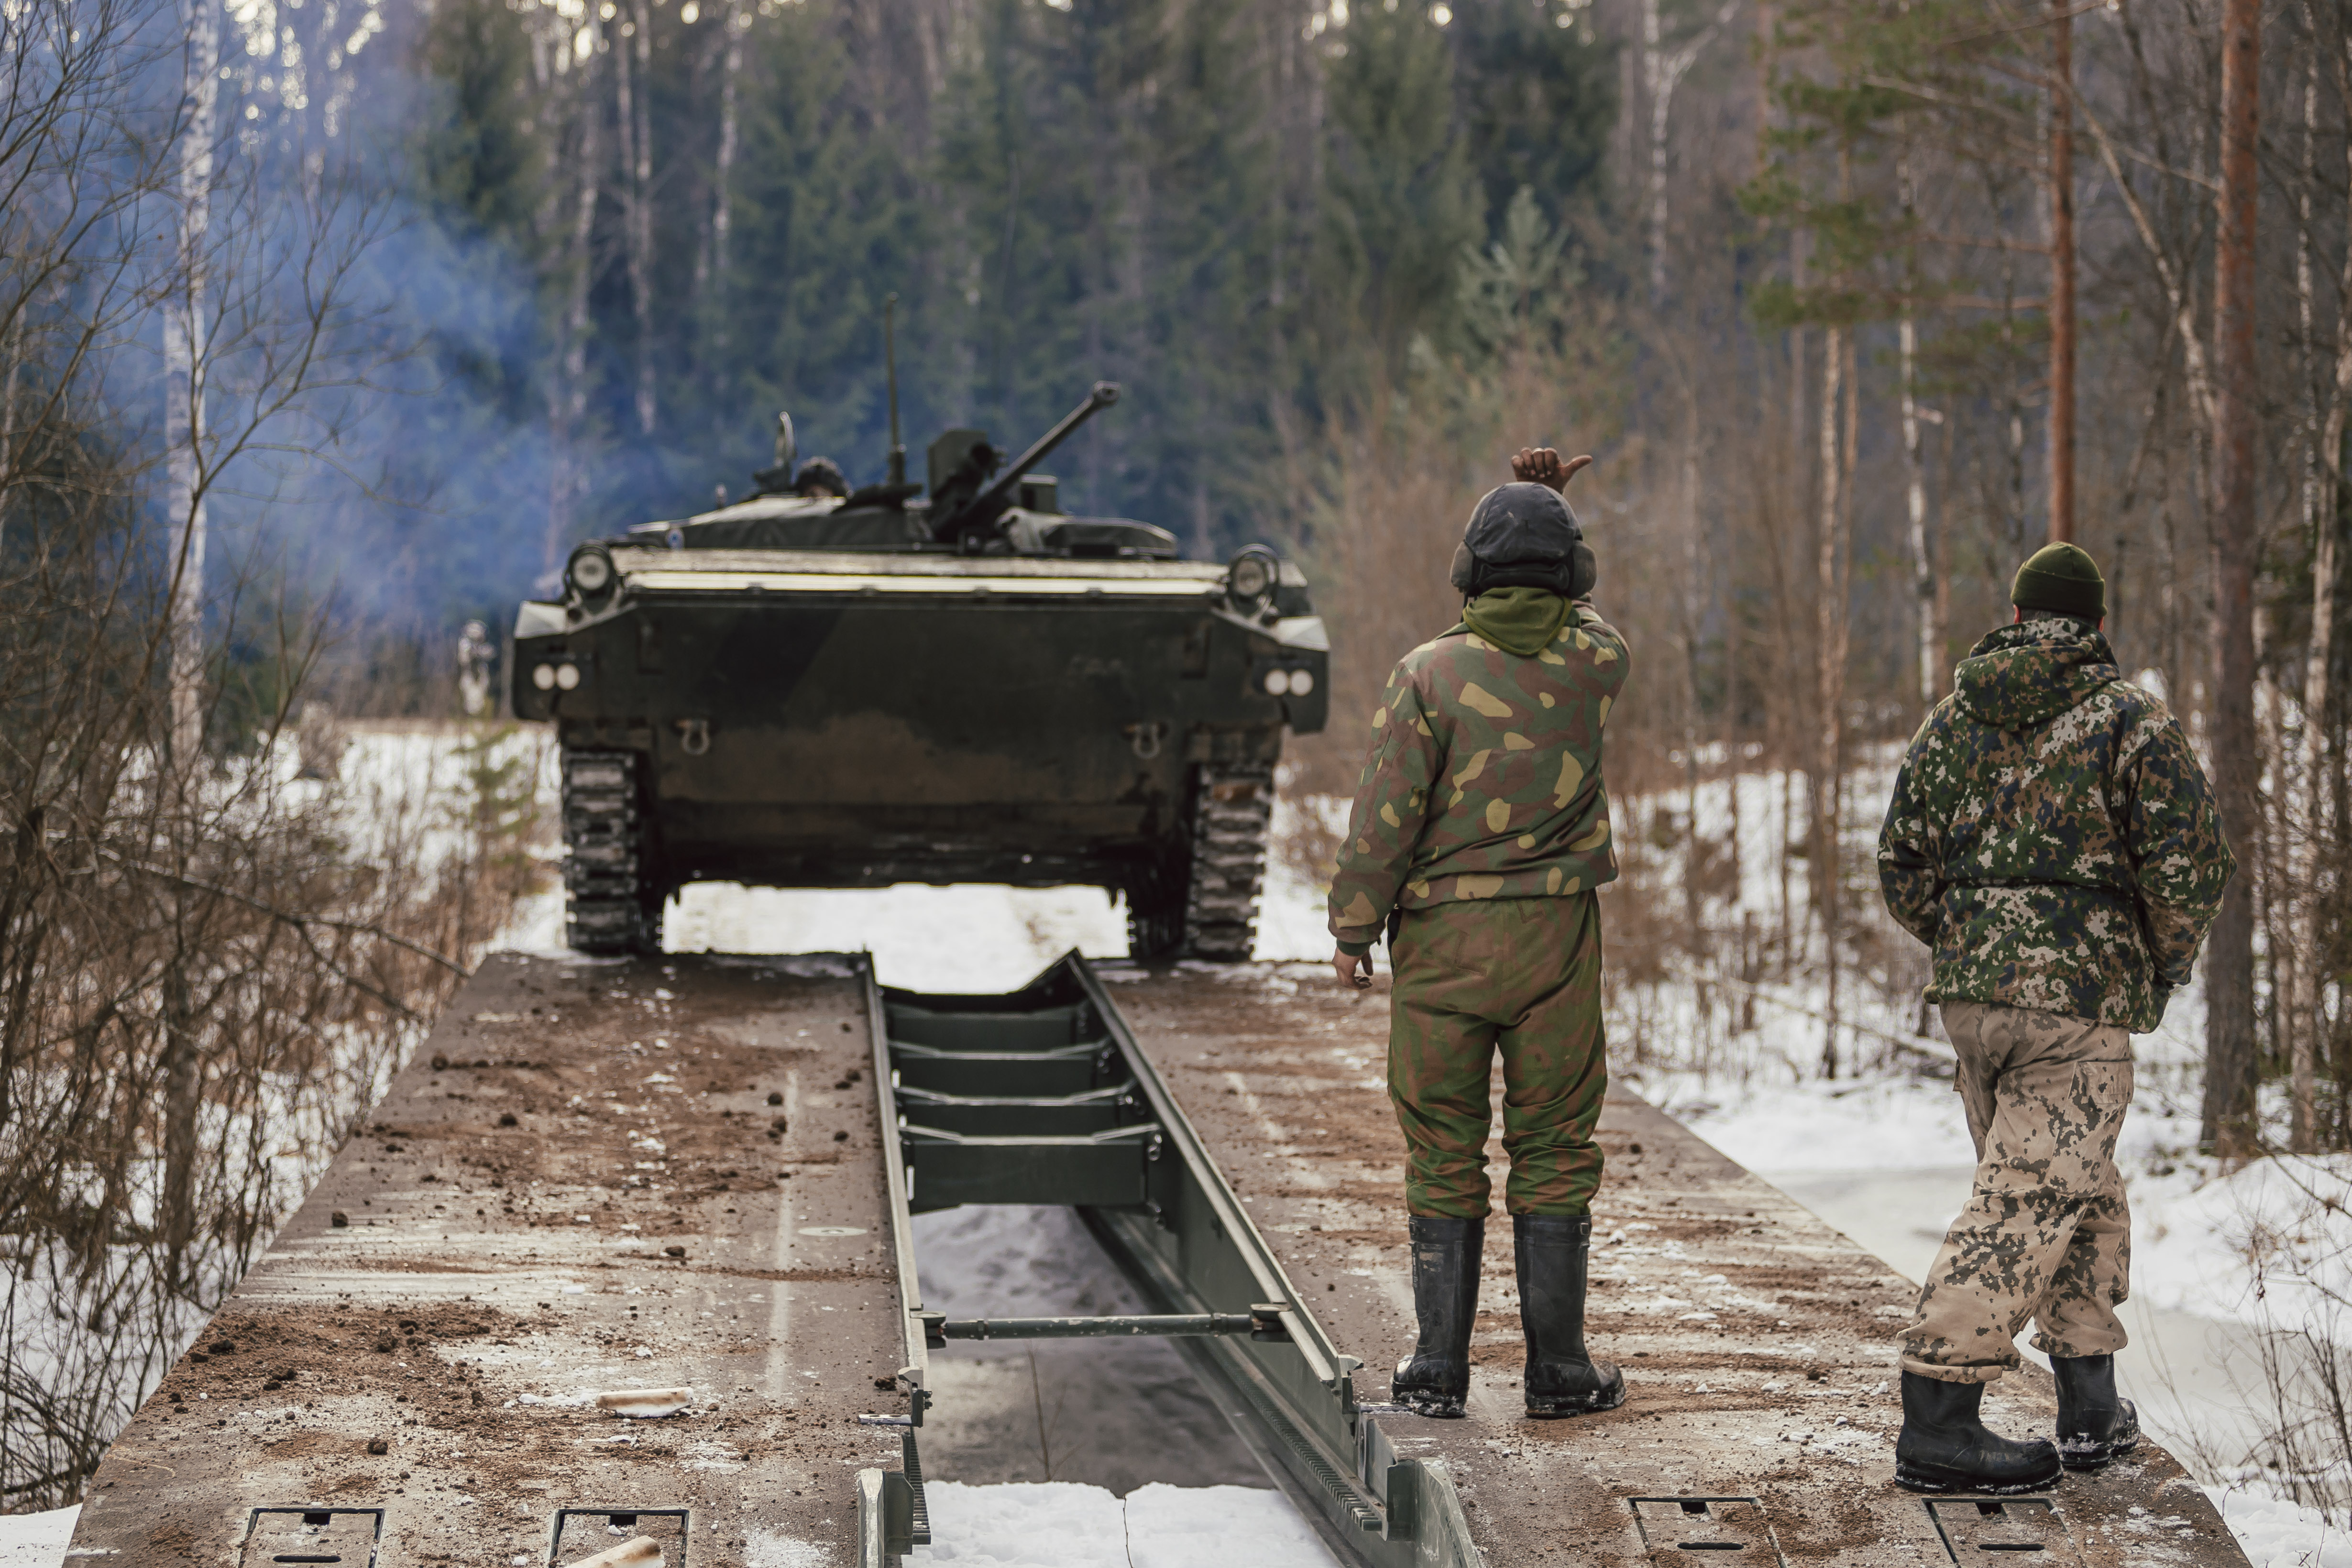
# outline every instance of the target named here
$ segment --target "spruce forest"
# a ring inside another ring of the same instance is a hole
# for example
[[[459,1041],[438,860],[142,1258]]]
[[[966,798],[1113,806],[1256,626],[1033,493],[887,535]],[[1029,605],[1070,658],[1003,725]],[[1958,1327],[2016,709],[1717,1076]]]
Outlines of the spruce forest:
[[[478,302],[455,327],[426,321],[444,424],[403,445],[438,459],[503,429],[507,449],[472,460],[499,504],[409,530],[398,604],[430,626],[554,563],[571,538],[703,507],[758,465],[777,409],[863,483],[884,456],[883,306],[895,294],[909,447],[952,422],[1024,442],[1101,377],[1129,391],[1057,463],[1076,506],[1161,523],[1205,555],[1264,537],[1302,552],[1333,610],[1342,714],[1368,709],[1389,660],[1452,619],[1443,570],[1457,520],[1522,444],[1599,453],[1579,497],[1603,563],[1602,604],[1633,633],[1643,672],[1611,765],[1622,794],[1692,791],[1647,830],[1690,862],[1654,941],[1719,967],[1726,933],[1709,933],[1697,776],[1761,767],[1801,774],[1805,881],[1762,949],[1742,936],[1738,972],[1827,966],[1832,1017],[1845,967],[1902,993],[1918,982],[1880,937],[1861,768],[1909,734],[1977,636],[2006,617],[2010,574],[2044,539],[2082,542],[2107,572],[2119,660],[2189,718],[2210,755],[2243,874],[2210,949],[2206,1145],[2352,1137],[2346,722],[2345,454],[2352,394],[2351,19],[2310,4],[1517,0],[1326,7],[1284,0],[730,0],[537,5],[448,0],[384,18],[385,40],[336,68],[406,73],[414,194],[446,275]],[[249,28],[248,93],[278,116],[306,13],[283,9],[274,106],[268,27]],[[1305,748],[1305,784],[1344,792],[1357,759],[1345,727]]]

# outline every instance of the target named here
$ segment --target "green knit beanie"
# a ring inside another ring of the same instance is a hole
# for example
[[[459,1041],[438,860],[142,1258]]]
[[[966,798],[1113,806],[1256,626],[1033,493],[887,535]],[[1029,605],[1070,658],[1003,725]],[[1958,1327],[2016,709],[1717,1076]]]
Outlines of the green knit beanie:
[[[2096,564],[2085,551],[2070,543],[2053,543],[2035,552],[2016,573],[2012,587],[2011,602],[2020,609],[2048,611],[2096,623],[2105,615],[2105,580]]]

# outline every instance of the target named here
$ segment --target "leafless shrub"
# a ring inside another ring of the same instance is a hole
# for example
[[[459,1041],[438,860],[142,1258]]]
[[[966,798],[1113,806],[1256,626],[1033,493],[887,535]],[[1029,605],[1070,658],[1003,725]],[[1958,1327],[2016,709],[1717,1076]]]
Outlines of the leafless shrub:
[[[2352,1218],[2347,1218],[2352,1188],[2341,1156],[2314,1158],[2276,1152],[2234,1176],[2246,1196],[2227,1233],[2266,1322],[2234,1335],[2221,1363],[2244,1406],[2245,1429],[2168,1434],[2201,1479],[2219,1484],[2256,1488],[2320,1511],[2333,1527],[2352,1525]]]
[[[325,172],[283,188],[256,164],[199,197],[222,206],[201,256],[168,221],[192,199],[180,151],[191,132],[175,11],[158,0],[27,0],[0,16],[0,1510],[75,1500],[110,1437],[200,1321],[231,1289],[537,873],[529,748],[488,731],[469,739],[437,782],[372,766],[306,779],[294,724],[320,652],[322,622],[283,613],[252,558],[205,571],[201,507],[227,494],[249,513],[333,466],[340,433],[363,415],[369,367],[397,349],[371,340],[353,283],[383,205]],[[200,275],[207,308],[194,370],[205,391],[169,465],[150,437],[163,402],[149,355],[158,312],[187,311]]]
[[[426,1021],[536,877],[531,755],[495,731],[472,737],[436,779],[374,760],[333,780],[302,779],[291,719],[316,643],[289,627],[276,645],[277,695],[244,752],[174,764],[164,743],[170,711],[154,673],[164,633],[158,605],[142,601],[98,518],[83,517],[42,529],[30,564],[0,577],[0,591],[16,607],[0,647],[0,810],[13,829],[0,859],[0,1241],[8,1263],[0,1354],[0,1486],[16,1507],[70,1501],[117,1427],[251,1261],[421,1034]]]

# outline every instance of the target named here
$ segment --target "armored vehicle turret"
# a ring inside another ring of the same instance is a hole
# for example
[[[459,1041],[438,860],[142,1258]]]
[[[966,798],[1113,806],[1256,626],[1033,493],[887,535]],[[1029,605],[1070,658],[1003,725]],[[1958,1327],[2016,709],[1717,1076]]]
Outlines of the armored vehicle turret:
[[[925,483],[906,483],[896,429],[887,480],[840,495],[839,469],[798,468],[790,419],[779,417],[776,457],[747,500],[577,547],[564,569],[561,598],[520,606],[511,677],[515,714],[555,724],[562,749],[569,939],[584,952],[656,949],[665,904],[684,883],[706,880],[782,887],[877,887],[903,882],[1097,885],[1124,895],[1135,955],[1247,957],[1262,886],[1274,774],[1285,730],[1318,731],[1327,718],[1328,644],[1298,568],[1255,544],[1224,562],[1186,561],[1170,532],[1137,520],[1066,515],[1042,459],[1118,393],[1107,382],[1010,464],[979,430],[950,430],[929,445]]]

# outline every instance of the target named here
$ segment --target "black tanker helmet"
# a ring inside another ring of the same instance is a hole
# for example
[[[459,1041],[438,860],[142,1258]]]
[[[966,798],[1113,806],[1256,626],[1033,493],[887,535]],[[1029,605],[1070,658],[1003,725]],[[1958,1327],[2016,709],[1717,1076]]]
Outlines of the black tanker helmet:
[[[846,477],[839,464],[828,457],[816,455],[801,465],[793,479],[793,490],[796,495],[805,497],[822,495],[845,497],[852,492]]]
[[[1597,562],[1570,507],[1559,494],[1541,484],[1517,482],[1499,486],[1485,495],[1475,507],[1452,562],[1452,585],[1471,599],[1490,589],[1521,585],[1546,588],[1575,600],[1590,593],[1597,582]]]

